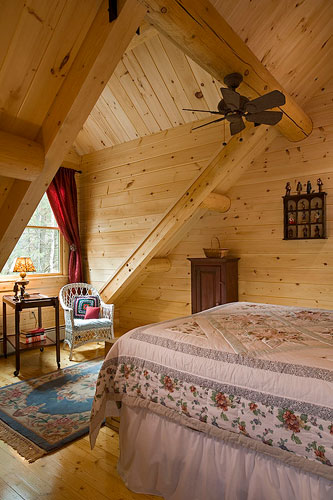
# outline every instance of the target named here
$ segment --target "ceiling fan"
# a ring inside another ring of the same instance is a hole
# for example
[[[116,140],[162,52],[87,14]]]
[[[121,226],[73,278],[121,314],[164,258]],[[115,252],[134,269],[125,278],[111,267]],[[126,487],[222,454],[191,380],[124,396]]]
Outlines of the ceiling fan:
[[[217,115],[224,115],[222,117],[200,126],[193,128],[193,130],[206,126],[210,124],[222,121],[226,119],[230,124],[230,134],[234,135],[242,131],[245,127],[243,116],[248,122],[253,122],[256,127],[261,124],[272,125],[278,124],[284,114],[280,111],[266,111],[285,104],[285,97],[280,91],[275,90],[257,98],[251,101],[246,97],[239,94],[236,89],[244,79],[240,73],[233,73],[228,75],[223,79],[228,88],[221,88],[222,98],[217,107],[218,111],[190,109],[185,108],[182,110],[200,112],[207,112]]]

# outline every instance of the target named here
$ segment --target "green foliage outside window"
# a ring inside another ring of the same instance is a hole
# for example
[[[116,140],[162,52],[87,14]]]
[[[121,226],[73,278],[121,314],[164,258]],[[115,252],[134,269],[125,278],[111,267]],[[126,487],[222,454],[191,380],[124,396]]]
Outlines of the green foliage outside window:
[[[55,219],[46,194],[45,194],[42,199],[24,231],[0,274],[3,275],[13,275],[13,267],[17,257],[31,257],[33,263],[36,269],[36,274],[53,273],[60,273],[60,236]]]

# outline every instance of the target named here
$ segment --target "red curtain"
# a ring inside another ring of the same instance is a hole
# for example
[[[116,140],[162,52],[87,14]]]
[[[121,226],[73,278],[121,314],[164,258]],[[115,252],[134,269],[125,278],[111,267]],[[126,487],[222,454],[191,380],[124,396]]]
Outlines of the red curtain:
[[[56,220],[60,230],[70,247],[69,266],[69,282],[83,282],[81,248],[79,230],[77,204],[77,191],[75,179],[75,170],[60,167],[52,182],[47,190],[47,195]]]

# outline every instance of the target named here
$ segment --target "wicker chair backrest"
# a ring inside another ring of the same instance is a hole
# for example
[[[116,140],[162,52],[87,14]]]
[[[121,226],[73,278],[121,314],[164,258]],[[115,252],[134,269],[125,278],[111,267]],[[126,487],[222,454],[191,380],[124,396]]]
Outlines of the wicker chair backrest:
[[[81,296],[92,295],[100,297],[98,291],[91,284],[85,283],[71,283],[61,288],[59,295],[60,301],[62,307],[66,307],[73,308],[74,299]]]

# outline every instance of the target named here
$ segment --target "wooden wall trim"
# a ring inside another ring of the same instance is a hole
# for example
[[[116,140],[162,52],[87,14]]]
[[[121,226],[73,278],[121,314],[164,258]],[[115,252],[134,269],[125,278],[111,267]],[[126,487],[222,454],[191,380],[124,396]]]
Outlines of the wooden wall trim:
[[[123,165],[131,161],[154,157],[167,152],[174,152],[182,149],[186,149],[189,142],[193,148],[194,144],[200,141],[201,133],[201,129],[197,130],[192,130],[193,128],[211,121],[211,118],[206,118],[195,122],[184,124],[175,128],[169,129],[136,139],[91,153],[81,155],[82,161],[82,165],[86,173],[93,171],[105,169],[109,169],[111,164],[114,167]],[[216,130],[220,130],[220,137],[223,137],[223,129],[221,124],[214,124],[205,129],[207,143],[216,141]],[[183,136],[183,140],[179,139]],[[176,141],[172,144],[172,140]]]

